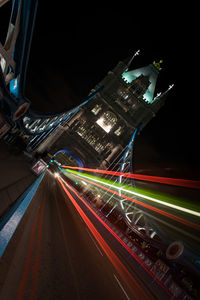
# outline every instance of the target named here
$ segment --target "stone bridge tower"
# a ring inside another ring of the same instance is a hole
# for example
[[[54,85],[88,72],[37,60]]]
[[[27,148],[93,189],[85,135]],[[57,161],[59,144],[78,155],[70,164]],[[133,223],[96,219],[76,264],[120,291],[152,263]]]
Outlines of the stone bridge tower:
[[[138,52],[132,57],[126,61],[120,61],[114,69],[108,72],[107,76],[91,91],[100,90],[94,97],[83,106],[79,110],[62,129],[62,134],[58,140],[53,145],[48,147],[49,152],[53,154],[62,149],[66,149],[74,156],[79,158],[85,166],[97,168],[107,168],[112,162],[129,143],[136,129],[140,126],[140,130],[152,119],[160,108],[164,103],[166,93],[172,86],[169,87],[167,91],[154,97],[154,93],[157,79],[160,69],[160,63],[154,63],[144,67],[133,70],[129,70],[134,57]]]

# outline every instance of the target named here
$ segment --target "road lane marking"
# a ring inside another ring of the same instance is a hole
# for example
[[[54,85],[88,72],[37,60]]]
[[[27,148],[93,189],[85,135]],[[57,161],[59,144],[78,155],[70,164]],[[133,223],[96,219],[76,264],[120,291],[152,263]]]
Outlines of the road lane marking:
[[[114,277],[116,280],[118,284],[122,290],[128,300],[130,300],[130,298],[123,287],[121,283],[115,274],[113,272]]]
[[[103,254],[97,244],[93,237],[89,231],[87,227],[86,228],[86,229],[92,240],[99,252],[103,257]]]

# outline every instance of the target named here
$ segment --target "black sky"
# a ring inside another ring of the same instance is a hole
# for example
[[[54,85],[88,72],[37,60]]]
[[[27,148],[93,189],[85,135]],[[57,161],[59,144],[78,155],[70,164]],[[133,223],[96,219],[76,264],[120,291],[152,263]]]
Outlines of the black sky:
[[[174,83],[175,87],[169,94],[166,104],[141,133],[138,139],[138,151],[144,153],[138,156],[140,168],[147,164],[151,168],[153,163],[157,168],[173,167],[182,167],[188,170],[187,178],[196,178],[198,174],[200,148],[198,139],[199,135],[199,105],[198,86],[196,78],[197,60],[197,52],[196,48],[198,32],[197,8],[185,2],[178,5],[168,2],[152,5],[152,0],[148,5],[145,1],[139,5],[134,2],[119,2],[105,6],[101,3],[96,3],[92,6],[76,3],[66,4],[65,0],[47,6],[43,1],[39,0],[38,11],[28,71],[26,92],[32,103],[32,107],[38,110],[53,111],[67,108],[82,102],[87,96],[90,91],[119,61],[124,59],[140,48],[141,54],[133,61],[132,68],[138,68],[149,64],[156,60],[163,59],[163,68],[158,79],[156,92],[166,90],[169,84]],[[147,147],[149,151],[139,151]]]

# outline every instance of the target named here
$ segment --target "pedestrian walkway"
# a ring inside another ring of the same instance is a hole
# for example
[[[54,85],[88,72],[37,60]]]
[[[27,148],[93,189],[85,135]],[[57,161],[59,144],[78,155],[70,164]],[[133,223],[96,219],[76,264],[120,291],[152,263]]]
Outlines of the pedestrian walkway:
[[[14,147],[13,149],[12,146],[6,144],[2,141],[0,141],[0,220],[10,208],[24,191],[32,184],[36,177],[33,173],[30,168],[31,167],[31,163],[30,159],[26,158],[23,153],[15,153]]]

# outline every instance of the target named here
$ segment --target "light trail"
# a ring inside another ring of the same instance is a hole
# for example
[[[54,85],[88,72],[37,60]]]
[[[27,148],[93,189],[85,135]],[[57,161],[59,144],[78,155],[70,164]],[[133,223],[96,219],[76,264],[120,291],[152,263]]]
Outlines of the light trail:
[[[173,178],[163,177],[147,175],[135,174],[127,173],[112,171],[95,169],[79,167],[75,167],[63,165],[60,167],[65,168],[79,170],[83,170],[89,172],[104,174],[116,176],[121,176],[138,180],[147,181],[158,183],[183,187],[195,189],[200,189],[200,181],[196,180],[179,179]]]
[[[163,282],[158,278],[157,278],[148,265],[144,264],[144,262],[137,254],[133,252],[123,240],[106,224],[99,216],[90,206],[85,200],[85,199],[80,196],[75,189],[70,186],[60,177],[58,180],[66,193],[67,190],[65,186],[73,192],[76,196],[89,210],[96,218],[112,235],[128,252],[140,265],[141,267],[145,269],[145,270],[161,287],[170,295],[172,295],[170,290],[169,290],[167,286],[165,286]],[[78,205],[76,201],[74,200],[77,205]]]
[[[75,173],[79,176],[84,178],[88,178],[92,180],[93,181],[97,182],[115,189],[117,189],[133,195],[156,203],[159,204],[166,206],[179,211],[193,215],[197,217],[200,217],[200,212],[196,211],[180,206],[164,201],[162,201],[153,197],[148,196],[137,192],[135,192],[120,186],[119,184],[113,184],[106,182],[101,178],[95,177],[90,177],[90,175],[81,173]],[[68,170],[71,174],[70,170]]]
[[[118,273],[124,281],[132,293],[138,300],[142,298],[142,299],[146,299],[148,300],[149,298],[144,291],[144,290],[132,276],[117,256],[112,250],[103,238],[83,211],[71,194],[68,189],[73,190],[66,182],[64,186],[64,184],[59,177],[58,180],[60,183],[63,189],[73,204],[85,223],[92,234],[100,246],[111,262],[115,268]],[[76,195],[77,196],[79,195],[74,191],[73,191]],[[65,185],[68,187],[66,189]]]
[[[96,180],[93,181],[86,179],[87,177],[83,175],[76,175],[70,172],[71,177],[72,176],[80,179],[85,178],[84,180],[87,182],[107,191],[130,201],[146,208],[162,215],[180,223],[181,223],[194,229],[200,231],[200,225],[197,224],[184,219],[172,214],[161,210],[148,204],[144,203],[140,201],[119,193],[99,184],[94,182],[94,181],[98,182],[102,183],[102,182],[95,179]],[[116,189],[118,187],[104,183],[103,184],[107,185]],[[129,193],[129,191],[126,191],[125,189],[125,191]]]
[[[19,286],[18,291],[16,298],[18,300],[24,299],[24,296],[27,285],[28,277],[31,270],[31,260],[33,259],[34,247],[34,243],[35,239],[37,241],[35,258],[34,259],[33,271],[32,284],[32,288],[30,298],[35,296],[36,291],[37,287],[37,281],[39,266],[39,251],[42,232],[43,221],[45,208],[46,201],[43,201],[42,204],[38,205],[35,216],[34,217],[34,221],[30,237],[29,246],[28,245],[27,255],[23,269],[23,271]],[[39,226],[38,235],[37,232],[37,228],[39,222]]]

